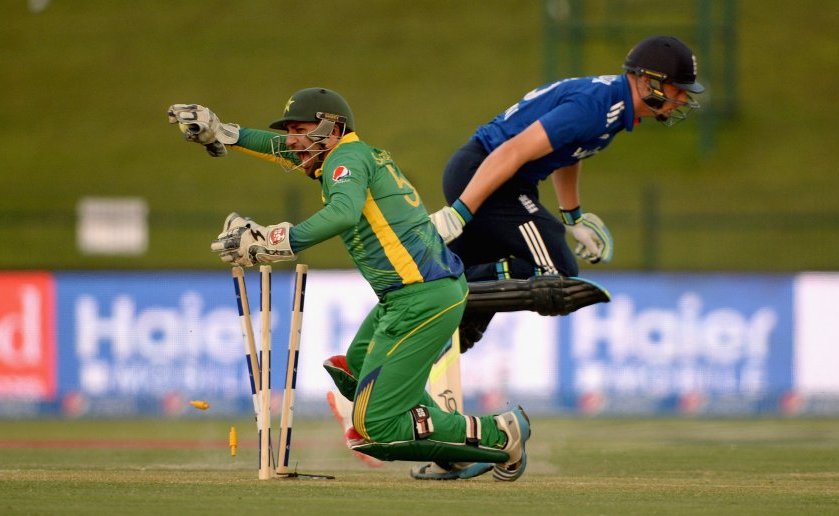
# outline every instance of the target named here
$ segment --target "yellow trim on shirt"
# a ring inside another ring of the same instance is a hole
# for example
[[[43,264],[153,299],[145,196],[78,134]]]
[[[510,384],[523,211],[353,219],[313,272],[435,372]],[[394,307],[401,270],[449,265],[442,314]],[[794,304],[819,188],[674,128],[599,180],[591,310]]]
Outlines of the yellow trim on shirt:
[[[411,255],[401,242],[389,224],[368,189],[367,198],[362,213],[368,222],[382,247],[388,259],[401,279],[404,285],[423,282],[423,278],[416,263]]]

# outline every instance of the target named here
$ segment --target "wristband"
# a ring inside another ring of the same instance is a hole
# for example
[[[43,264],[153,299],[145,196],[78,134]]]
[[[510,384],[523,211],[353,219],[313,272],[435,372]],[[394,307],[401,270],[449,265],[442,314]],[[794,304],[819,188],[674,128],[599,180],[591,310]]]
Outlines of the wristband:
[[[567,225],[571,225],[575,224],[579,221],[582,216],[582,214],[580,206],[577,207],[570,210],[567,210],[560,208],[560,216],[563,223]]]
[[[459,198],[451,206],[460,217],[464,225],[468,223],[472,220],[473,216],[472,212],[469,209]]]

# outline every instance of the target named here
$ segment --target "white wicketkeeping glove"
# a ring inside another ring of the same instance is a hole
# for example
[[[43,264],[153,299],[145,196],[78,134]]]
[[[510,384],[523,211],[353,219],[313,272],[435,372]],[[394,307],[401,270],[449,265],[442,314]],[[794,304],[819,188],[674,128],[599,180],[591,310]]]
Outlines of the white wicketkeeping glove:
[[[234,212],[226,218],[222,232],[211,244],[211,251],[218,253],[221,260],[225,262],[245,267],[249,267],[257,263],[270,263],[275,261],[292,260],[296,258],[290,246],[289,235],[291,224],[285,223],[265,227],[258,224],[249,218],[241,216]]]
[[[261,263],[270,263],[278,261],[288,261],[295,260],[296,256],[291,248],[290,241],[290,231],[294,224],[283,222],[282,223],[266,227],[266,237],[264,241],[258,241],[251,244],[248,248],[248,253],[252,260]]]
[[[455,209],[446,206],[436,212],[429,215],[431,221],[446,244],[451,242],[462,234],[465,222]]]
[[[211,244],[211,251],[218,253],[221,260],[225,262],[246,267],[252,266],[254,263],[247,251],[250,245],[260,240],[264,242],[266,229],[249,218],[241,216],[234,212],[228,215],[224,223],[223,230]]]
[[[581,259],[585,260],[593,264],[600,262],[608,263],[612,259],[613,253],[613,239],[608,229],[599,217],[592,213],[585,213],[572,224],[566,224],[565,227],[572,235],[578,243],[575,250],[575,254]]]
[[[169,123],[178,124],[186,140],[204,145],[210,155],[214,157],[220,157],[226,154],[225,144],[235,144],[239,137],[239,128],[238,124],[221,123],[215,113],[203,106],[195,104],[174,104],[168,108],[167,112]]]

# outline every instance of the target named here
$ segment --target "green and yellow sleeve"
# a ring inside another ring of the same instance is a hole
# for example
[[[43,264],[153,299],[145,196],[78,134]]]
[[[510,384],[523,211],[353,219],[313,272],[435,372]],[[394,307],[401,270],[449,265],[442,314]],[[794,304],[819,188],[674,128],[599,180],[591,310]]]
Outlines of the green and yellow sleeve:
[[[232,148],[253,156],[273,162],[277,163],[286,168],[292,168],[299,164],[299,159],[295,152],[288,152],[285,143],[285,135],[263,130],[242,127],[240,129],[239,138],[237,142]]]

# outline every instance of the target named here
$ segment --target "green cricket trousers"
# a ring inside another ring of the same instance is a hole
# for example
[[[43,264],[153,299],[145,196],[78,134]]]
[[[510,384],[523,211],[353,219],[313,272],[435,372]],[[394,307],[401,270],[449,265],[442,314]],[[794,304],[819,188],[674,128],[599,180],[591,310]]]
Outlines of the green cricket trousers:
[[[415,283],[387,293],[366,317],[345,354],[352,375],[358,379],[353,415],[354,427],[365,440],[381,443],[415,440],[415,423],[410,410],[419,405],[425,406],[431,418],[434,430],[427,438],[442,442],[463,443],[466,437],[466,421],[461,414],[446,412],[438,408],[425,388],[433,363],[458,327],[464,310],[468,289],[464,275],[458,278],[444,278],[425,283]],[[496,427],[493,416],[482,416],[481,421],[482,433],[480,444],[484,446],[502,447],[506,437]]]

